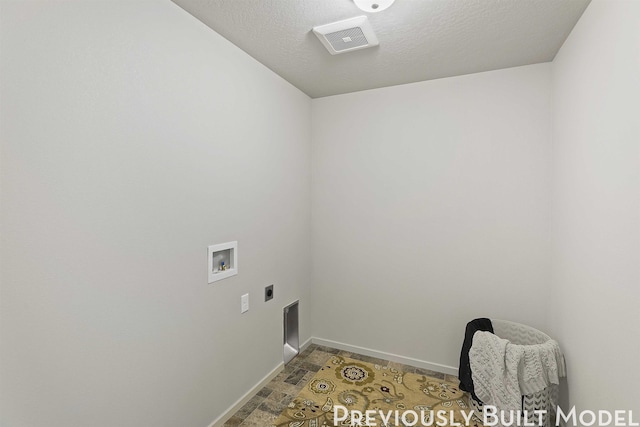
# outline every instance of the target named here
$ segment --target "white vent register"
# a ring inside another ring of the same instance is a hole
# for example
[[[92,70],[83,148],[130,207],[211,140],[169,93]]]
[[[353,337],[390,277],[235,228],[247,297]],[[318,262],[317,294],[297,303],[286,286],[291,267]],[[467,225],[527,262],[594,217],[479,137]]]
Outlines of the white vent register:
[[[313,31],[322,43],[329,51],[333,55],[375,46],[380,44],[366,16],[361,16],[320,26],[314,27]]]

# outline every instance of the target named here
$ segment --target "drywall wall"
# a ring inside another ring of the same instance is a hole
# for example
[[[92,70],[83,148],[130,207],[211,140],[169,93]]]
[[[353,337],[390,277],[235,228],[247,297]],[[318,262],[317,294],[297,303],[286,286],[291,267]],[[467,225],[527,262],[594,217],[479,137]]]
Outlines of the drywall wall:
[[[550,64],[541,64],[317,99],[312,101],[312,204],[313,336],[457,368],[466,321],[482,316],[511,319],[544,328],[549,269],[550,183]]]
[[[282,307],[293,300],[301,299],[301,341],[309,338],[310,132],[310,99],[171,2],[1,2],[2,274],[1,301],[2,366],[1,426],[207,426],[282,361]],[[238,239],[240,274],[208,286],[207,282],[207,245]],[[251,293],[251,311],[240,316],[240,294]],[[263,286],[275,284],[275,299],[264,304]]]
[[[568,394],[565,404],[575,405],[581,410],[637,410],[640,399],[640,372],[638,368],[640,312],[638,308],[640,275],[640,122],[637,117],[640,110],[640,2],[619,1],[592,1],[553,62],[553,246],[550,327],[563,346],[568,364]]]

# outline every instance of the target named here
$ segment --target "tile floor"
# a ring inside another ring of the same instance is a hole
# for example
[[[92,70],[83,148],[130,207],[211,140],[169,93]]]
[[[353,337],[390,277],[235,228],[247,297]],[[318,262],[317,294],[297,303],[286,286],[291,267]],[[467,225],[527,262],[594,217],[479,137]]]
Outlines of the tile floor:
[[[279,374],[266,386],[262,389],[227,421],[224,425],[229,427],[236,426],[267,427],[276,420],[284,408],[288,405],[329,358],[333,355],[339,355],[367,362],[396,368],[405,372],[412,372],[458,383],[457,377],[437,372],[366,356],[312,344],[285,366],[284,370]]]

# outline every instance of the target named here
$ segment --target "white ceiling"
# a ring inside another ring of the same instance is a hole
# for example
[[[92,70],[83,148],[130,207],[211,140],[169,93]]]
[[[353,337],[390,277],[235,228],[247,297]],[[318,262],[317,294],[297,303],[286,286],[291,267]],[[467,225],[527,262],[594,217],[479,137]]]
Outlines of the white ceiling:
[[[356,7],[352,0],[172,0],[177,4],[288,81],[313,98],[432,79],[551,61],[591,0],[398,0],[387,10],[377,13],[366,14]],[[333,56],[329,54],[312,32],[312,27],[360,15],[367,15],[380,41],[380,46]]]

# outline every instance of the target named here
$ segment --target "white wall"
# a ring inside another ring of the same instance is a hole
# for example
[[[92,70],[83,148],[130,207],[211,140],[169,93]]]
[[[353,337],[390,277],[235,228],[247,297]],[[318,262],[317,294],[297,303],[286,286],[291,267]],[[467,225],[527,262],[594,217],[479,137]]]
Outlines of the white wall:
[[[282,306],[300,297],[302,340],[309,338],[310,134],[310,99],[170,2],[71,2],[2,2],[1,20],[2,261],[1,314],[2,366],[1,426],[206,426],[282,361]],[[206,267],[206,245],[238,239],[240,275],[208,286]],[[240,316],[240,294],[251,292],[251,311]],[[263,285],[275,284],[275,301],[263,303]]]
[[[550,181],[550,64],[542,64],[399,86],[312,100],[312,147],[312,225],[314,336],[457,368],[465,323],[476,317],[507,318],[544,328],[549,274]]]
[[[638,309],[640,276],[640,119],[640,1],[592,1],[553,62],[553,274],[550,325],[566,353],[568,367],[569,403],[583,409],[637,409],[640,401],[640,372],[638,368],[640,313]]]

